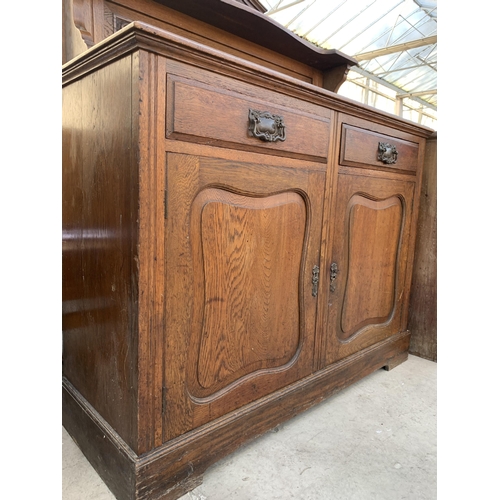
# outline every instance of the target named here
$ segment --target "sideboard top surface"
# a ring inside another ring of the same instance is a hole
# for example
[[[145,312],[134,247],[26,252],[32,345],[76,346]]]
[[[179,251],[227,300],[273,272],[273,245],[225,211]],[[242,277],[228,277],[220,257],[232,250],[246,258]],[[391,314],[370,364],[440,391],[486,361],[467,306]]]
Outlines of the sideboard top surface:
[[[141,49],[172,59],[180,61],[265,88],[274,90],[340,112],[366,119],[411,134],[426,138],[435,132],[429,128],[352,100],[325,89],[240,58],[142,22],[134,21],[128,25],[63,65],[63,86],[68,84],[126,55]]]

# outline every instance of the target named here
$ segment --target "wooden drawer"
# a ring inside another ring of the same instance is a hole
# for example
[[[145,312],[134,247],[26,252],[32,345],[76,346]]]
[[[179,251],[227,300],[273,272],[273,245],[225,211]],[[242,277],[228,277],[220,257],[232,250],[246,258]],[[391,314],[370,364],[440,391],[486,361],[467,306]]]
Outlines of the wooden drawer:
[[[342,165],[365,168],[373,168],[393,170],[398,170],[408,173],[415,174],[418,166],[419,150],[419,144],[404,139],[365,129],[344,123],[342,125],[342,134],[340,154],[340,164]]]
[[[326,162],[328,153],[330,133],[330,119],[314,113],[316,106],[287,96],[276,102],[276,93],[235,82],[235,90],[188,79],[175,75],[167,75],[167,138],[182,140],[258,152],[268,152],[274,155],[310,159],[314,161]]]

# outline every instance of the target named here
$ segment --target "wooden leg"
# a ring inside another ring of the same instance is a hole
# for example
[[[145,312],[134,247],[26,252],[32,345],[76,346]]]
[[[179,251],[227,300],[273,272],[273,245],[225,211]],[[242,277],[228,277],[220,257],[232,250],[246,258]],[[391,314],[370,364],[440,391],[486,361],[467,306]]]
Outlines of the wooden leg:
[[[406,351],[388,360],[386,365],[383,368],[388,371],[389,371],[396,367],[407,360],[408,358],[408,352]]]

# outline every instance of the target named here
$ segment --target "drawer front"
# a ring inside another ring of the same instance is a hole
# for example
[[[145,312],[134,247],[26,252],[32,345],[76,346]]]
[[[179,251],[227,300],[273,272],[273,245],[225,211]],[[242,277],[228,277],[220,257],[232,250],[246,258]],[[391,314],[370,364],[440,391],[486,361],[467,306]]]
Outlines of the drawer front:
[[[398,170],[407,173],[416,173],[418,165],[419,154],[419,144],[403,139],[343,123],[342,126],[342,137],[340,155],[340,164],[342,165],[365,168],[374,168],[388,170]]]
[[[241,93],[242,84],[238,82],[238,92],[173,75],[167,75],[167,138],[220,146],[257,152],[268,152],[273,155],[305,158],[326,163],[329,148],[330,118],[314,115],[314,105],[310,104],[311,114],[303,110],[308,104],[298,100],[295,107],[293,98],[287,98],[287,107],[272,101],[272,93],[261,90],[258,97]],[[254,86],[249,93],[257,94]]]

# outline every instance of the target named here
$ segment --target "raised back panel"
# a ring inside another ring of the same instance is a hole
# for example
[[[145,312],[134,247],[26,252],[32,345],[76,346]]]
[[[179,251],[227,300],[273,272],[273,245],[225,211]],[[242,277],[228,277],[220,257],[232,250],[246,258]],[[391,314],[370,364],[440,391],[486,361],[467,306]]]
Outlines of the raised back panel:
[[[193,334],[190,358],[196,369],[196,380],[190,380],[189,389],[194,397],[207,397],[257,370],[279,368],[292,361],[299,350],[301,341],[299,288],[306,233],[307,212],[304,199],[296,192],[286,192],[264,197],[245,196],[217,188],[206,188],[195,198],[192,209],[191,239],[201,249],[194,265],[194,274],[203,281],[204,294],[199,296],[199,303],[194,306],[195,315],[199,315],[194,323],[200,326]]]
[[[351,200],[348,207],[348,258],[347,281],[342,310],[339,337],[345,340],[367,325],[375,325],[387,322],[392,316],[395,306],[398,259],[403,223],[403,202],[397,195],[383,200],[373,200],[357,193]]]

